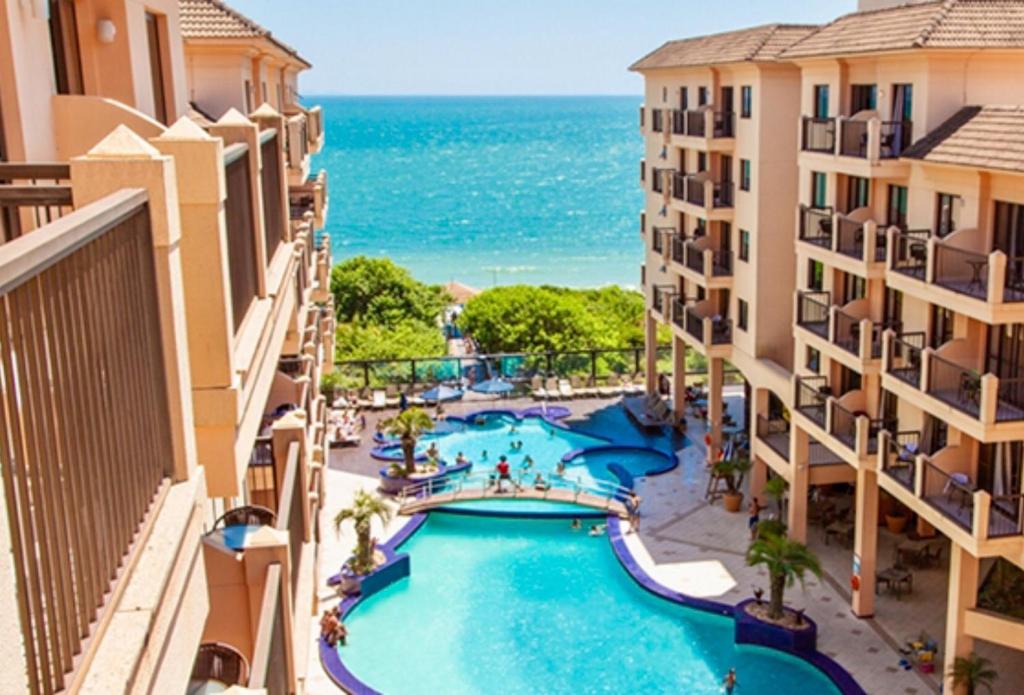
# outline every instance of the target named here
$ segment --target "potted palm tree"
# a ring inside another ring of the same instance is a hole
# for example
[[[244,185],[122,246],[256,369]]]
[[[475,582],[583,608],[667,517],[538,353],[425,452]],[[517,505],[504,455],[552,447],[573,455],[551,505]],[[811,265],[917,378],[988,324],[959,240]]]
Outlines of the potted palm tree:
[[[751,468],[751,460],[741,457],[726,459],[716,462],[712,467],[711,473],[716,479],[725,482],[726,490],[722,496],[725,509],[730,512],[739,512],[744,494],[740,490],[744,476]]]
[[[416,463],[416,446],[419,439],[423,434],[432,430],[434,426],[433,420],[422,408],[412,407],[382,422],[384,433],[399,440],[404,466],[393,465],[382,472],[382,488],[384,492],[393,493],[399,492],[417,472]]]
[[[783,605],[785,589],[794,584],[797,579],[803,584],[805,575],[809,572],[816,577],[821,577],[822,571],[818,558],[803,544],[793,540],[783,533],[772,533],[763,528],[747,550],[747,565],[752,566],[764,565],[768,571],[770,584],[770,599],[766,617],[771,621],[781,623],[784,617]]]
[[[974,695],[979,692],[979,688],[984,688],[986,692],[993,692],[993,683],[998,679],[998,674],[993,668],[990,660],[971,652],[968,657],[956,657],[955,661],[948,674],[952,679],[954,687],[964,687],[968,695]]]
[[[376,517],[386,524],[392,517],[391,509],[383,498],[360,489],[356,494],[351,506],[340,510],[334,517],[334,526],[337,533],[346,521],[352,521],[356,532],[356,546],[352,556],[346,563],[342,571],[342,591],[349,594],[359,589],[359,578],[372,572],[383,560],[383,556],[376,553],[371,537],[371,521]]]

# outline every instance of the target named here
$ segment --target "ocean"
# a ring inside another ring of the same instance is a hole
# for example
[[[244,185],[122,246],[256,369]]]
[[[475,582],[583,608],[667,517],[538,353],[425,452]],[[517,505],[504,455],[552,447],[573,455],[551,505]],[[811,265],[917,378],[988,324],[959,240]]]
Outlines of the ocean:
[[[636,119],[640,97],[596,96],[592,97],[309,97],[323,108],[326,143],[313,165],[328,172],[330,200],[328,225],[336,261],[356,255],[385,256],[410,269],[416,278],[433,284],[457,280],[481,289],[510,284],[553,284],[580,288],[607,285],[638,286],[643,249],[638,234],[638,216],[644,202],[637,175],[643,146]]]

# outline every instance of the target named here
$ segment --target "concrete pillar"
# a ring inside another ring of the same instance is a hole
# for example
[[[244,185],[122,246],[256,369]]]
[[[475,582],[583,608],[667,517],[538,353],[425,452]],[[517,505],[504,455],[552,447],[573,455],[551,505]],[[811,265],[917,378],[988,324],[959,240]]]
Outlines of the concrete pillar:
[[[312,521],[308,497],[305,493],[310,487],[309,481],[311,473],[309,466],[310,453],[307,449],[307,425],[310,416],[303,410],[292,410],[272,424],[272,449],[276,467],[276,477],[275,484],[278,491],[282,490],[287,464],[289,447],[294,442],[299,444],[298,465],[296,484],[303,500],[303,539],[308,542],[311,537]]]
[[[120,125],[84,156],[71,160],[71,177],[74,205],[78,208],[123,189],[144,189],[148,197],[148,206],[153,246],[168,406],[171,435],[171,455],[174,481],[190,480],[197,462],[193,407],[180,247],[181,227],[174,163],[171,157],[163,155],[126,126]]]
[[[645,331],[645,386],[648,394],[656,394],[658,390],[657,359],[657,322],[649,309],[645,311],[644,323]]]
[[[248,117],[262,130],[272,128],[276,130],[278,146],[275,153],[277,161],[279,175],[279,192],[282,202],[280,208],[280,218],[278,222],[281,226],[281,240],[288,240],[290,231],[290,214],[289,195],[287,175],[287,161],[284,147],[286,128],[286,121],[283,115],[274,110],[268,103],[264,103]]]
[[[944,656],[943,673],[948,674],[957,656],[968,656],[974,646],[974,639],[965,632],[965,622],[967,611],[975,608],[979,583],[979,560],[954,542],[951,547],[949,570],[948,601],[946,619],[946,634]],[[963,695],[967,690],[963,688],[954,688],[951,677],[944,675],[944,692],[954,695]]]
[[[686,400],[685,395],[686,355],[686,343],[677,335],[673,334],[672,343],[673,372],[672,383],[672,401],[675,421],[678,422],[685,417]]]
[[[807,536],[807,514],[809,483],[809,437],[805,431],[794,425],[791,429],[790,458],[792,469],[789,491],[789,499],[787,525],[789,536],[793,539],[806,544]]]
[[[749,477],[749,494],[753,497],[757,497],[759,501],[764,505],[765,499],[763,492],[764,487],[767,481],[768,466],[761,458],[755,456],[752,460],[752,465]]]
[[[722,419],[724,412],[723,394],[724,362],[723,358],[709,358],[708,363],[708,419],[710,439],[710,444],[707,448],[707,461],[709,465],[717,461],[722,445]]]
[[[857,617],[864,618],[870,617],[874,614],[875,580],[877,564],[878,508],[879,499],[877,471],[862,468],[857,470],[855,502],[854,573],[859,577],[859,585],[852,590],[852,610]],[[859,563],[859,572],[856,567]]]

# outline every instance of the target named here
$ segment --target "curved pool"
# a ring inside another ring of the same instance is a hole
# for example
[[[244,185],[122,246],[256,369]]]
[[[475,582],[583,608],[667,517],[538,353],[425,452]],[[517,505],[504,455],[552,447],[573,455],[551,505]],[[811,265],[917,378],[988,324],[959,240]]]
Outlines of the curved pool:
[[[607,538],[571,530],[566,520],[478,518],[433,514],[401,549],[410,555],[412,575],[361,601],[346,618],[349,635],[347,646],[338,648],[346,666],[359,680],[380,692],[391,694],[440,693],[722,693],[721,680],[729,668],[737,668],[740,693],[839,693],[830,680],[807,662],[771,650],[733,644],[733,620],[665,601],[642,589],[618,562]]]

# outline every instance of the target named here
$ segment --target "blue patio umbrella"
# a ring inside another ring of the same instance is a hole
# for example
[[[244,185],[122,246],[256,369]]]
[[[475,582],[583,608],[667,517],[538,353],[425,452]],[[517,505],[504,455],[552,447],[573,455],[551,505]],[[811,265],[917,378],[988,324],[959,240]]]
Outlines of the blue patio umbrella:
[[[425,391],[422,395],[423,400],[429,402],[440,402],[461,399],[463,395],[463,391],[442,385],[440,385]]]
[[[498,378],[494,379],[490,379],[477,383],[470,387],[475,392],[487,394],[505,394],[513,390],[513,385],[503,379]]]

